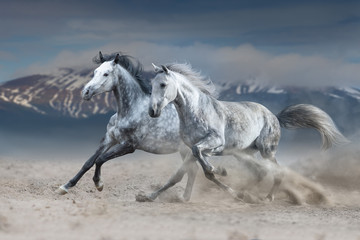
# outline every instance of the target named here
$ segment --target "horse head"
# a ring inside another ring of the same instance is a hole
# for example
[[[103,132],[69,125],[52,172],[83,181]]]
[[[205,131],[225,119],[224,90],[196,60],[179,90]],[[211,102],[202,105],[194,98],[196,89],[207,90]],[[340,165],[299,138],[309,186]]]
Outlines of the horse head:
[[[173,74],[171,70],[169,70],[166,66],[162,65],[161,68],[153,64],[155,71],[157,74],[154,79],[151,80],[152,87],[151,102],[150,100],[149,115],[152,117],[159,117],[163,108],[175,99],[177,95],[177,89],[176,82],[169,76]]]
[[[105,61],[101,52],[99,52],[99,58],[102,63],[99,67],[95,69],[94,73],[94,77],[86,84],[82,91],[82,98],[85,100],[89,100],[95,95],[113,90],[114,87],[118,78],[117,74],[116,73],[116,66],[119,62],[120,57],[118,53],[114,60],[109,61]]]

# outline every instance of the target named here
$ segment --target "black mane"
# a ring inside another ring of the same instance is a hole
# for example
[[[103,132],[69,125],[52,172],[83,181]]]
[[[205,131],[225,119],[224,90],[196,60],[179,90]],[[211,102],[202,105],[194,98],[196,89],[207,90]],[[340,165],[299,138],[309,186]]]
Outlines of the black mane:
[[[143,92],[150,95],[151,93],[152,88],[149,80],[144,79],[143,74],[143,67],[141,63],[137,60],[129,55],[125,55],[120,52],[116,52],[109,55],[105,54],[103,56],[103,60],[108,61],[114,60],[117,54],[119,54],[119,64],[129,72],[135,79],[137,81]],[[97,64],[100,64],[104,62],[100,59],[99,55],[98,55],[93,58],[93,62]]]

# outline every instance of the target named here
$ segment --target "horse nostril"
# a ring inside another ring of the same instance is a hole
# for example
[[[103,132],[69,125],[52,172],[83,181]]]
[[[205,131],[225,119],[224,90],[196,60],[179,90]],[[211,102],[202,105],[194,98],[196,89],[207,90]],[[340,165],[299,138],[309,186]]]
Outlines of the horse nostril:
[[[83,90],[82,95],[82,96],[84,100],[89,100],[91,98],[92,94],[89,88],[87,88]]]
[[[152,118],[154,115],[155,114],[153,109],[151,107],[149,110],[149,114]]]

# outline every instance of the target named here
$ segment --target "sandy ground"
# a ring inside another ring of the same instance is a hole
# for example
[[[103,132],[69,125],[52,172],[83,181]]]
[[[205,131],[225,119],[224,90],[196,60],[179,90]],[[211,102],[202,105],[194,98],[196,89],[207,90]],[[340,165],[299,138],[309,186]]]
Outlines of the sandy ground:
[[[326,197],[327,203],[322,202],[300,183],[309,181],[290,171],[284,182],[285,188],[296,190],[303,200],[303,205],[298,205],[283,191],[278,193],[274,202],[262,202],[255,204],[237,202],[208,182],[199,171],[191,202],[184,203],[176,200],[182,193],[186,182],[186,178],[177,186],[154,202],[135,202],[135,195],[141,191],[150,192],[169,177],[182,162],[176,155],[158,156],[142,153],[135,154],[106,163],[103,168],[103,179],[105,186],[101,193],[96,190],[92,181],[93,169],[91,169],[67,195],[59,196],[55,190],[70,179],[82,165],[83,159],[67,160],[63,161],[23,159],[0,158],[0,239],[87,239],[104,240],[127,239],[226,239],[230,240],[265,239],[303,239],[316,240],[335,239],[360,240],[360,198],[358,152],[339,160],[343,156],[337,155],[319,160],[310,159],[293,169],[312,179],[314,189],[322,191]],[[244,179],[237,178],[235,164],[229,160],[223,163],[229,170],[229,176],[221,179],[236,188]],[[260,194],[266,195],[259,187]],[[267,189],[267,184],[262,188]]]

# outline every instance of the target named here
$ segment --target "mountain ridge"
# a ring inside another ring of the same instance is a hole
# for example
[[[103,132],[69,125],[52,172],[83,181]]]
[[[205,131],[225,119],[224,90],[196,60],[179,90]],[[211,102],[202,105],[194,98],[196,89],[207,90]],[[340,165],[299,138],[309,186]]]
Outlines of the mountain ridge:
[[[88,68],[80,69],[62,68],[50,74],[36,74],[8,81],[0,85],[0,108],[4,114],[6,112],[30,111],[45,116],[66,117],[78,119],[83,119],[100,114],[105,115],[115,113],[115,103],[112,93],[106,93],[95,96],[91,101],[84,101],[81,97],[81,90],[86,83],[91,80],[93,73],[92,69]],[[351,87],[326,87],[313,89],[304,87],[296,87],[290,86],[282,87],[266,85],[256,81],[256,78],[251,80],[227,83],[214,83],[219,91],[219,99],[229,101],[253,101],[261,103],[275,113],[280,111],[285,107],[293,104],[306,103],[315,105],[321,108],[334,118],[340,129],[351,131],[349,124],[353,124],[355,128],[360,128],[360,89]],[[154,74],[149,72],[144,72],[144,77],[150,78]]]

